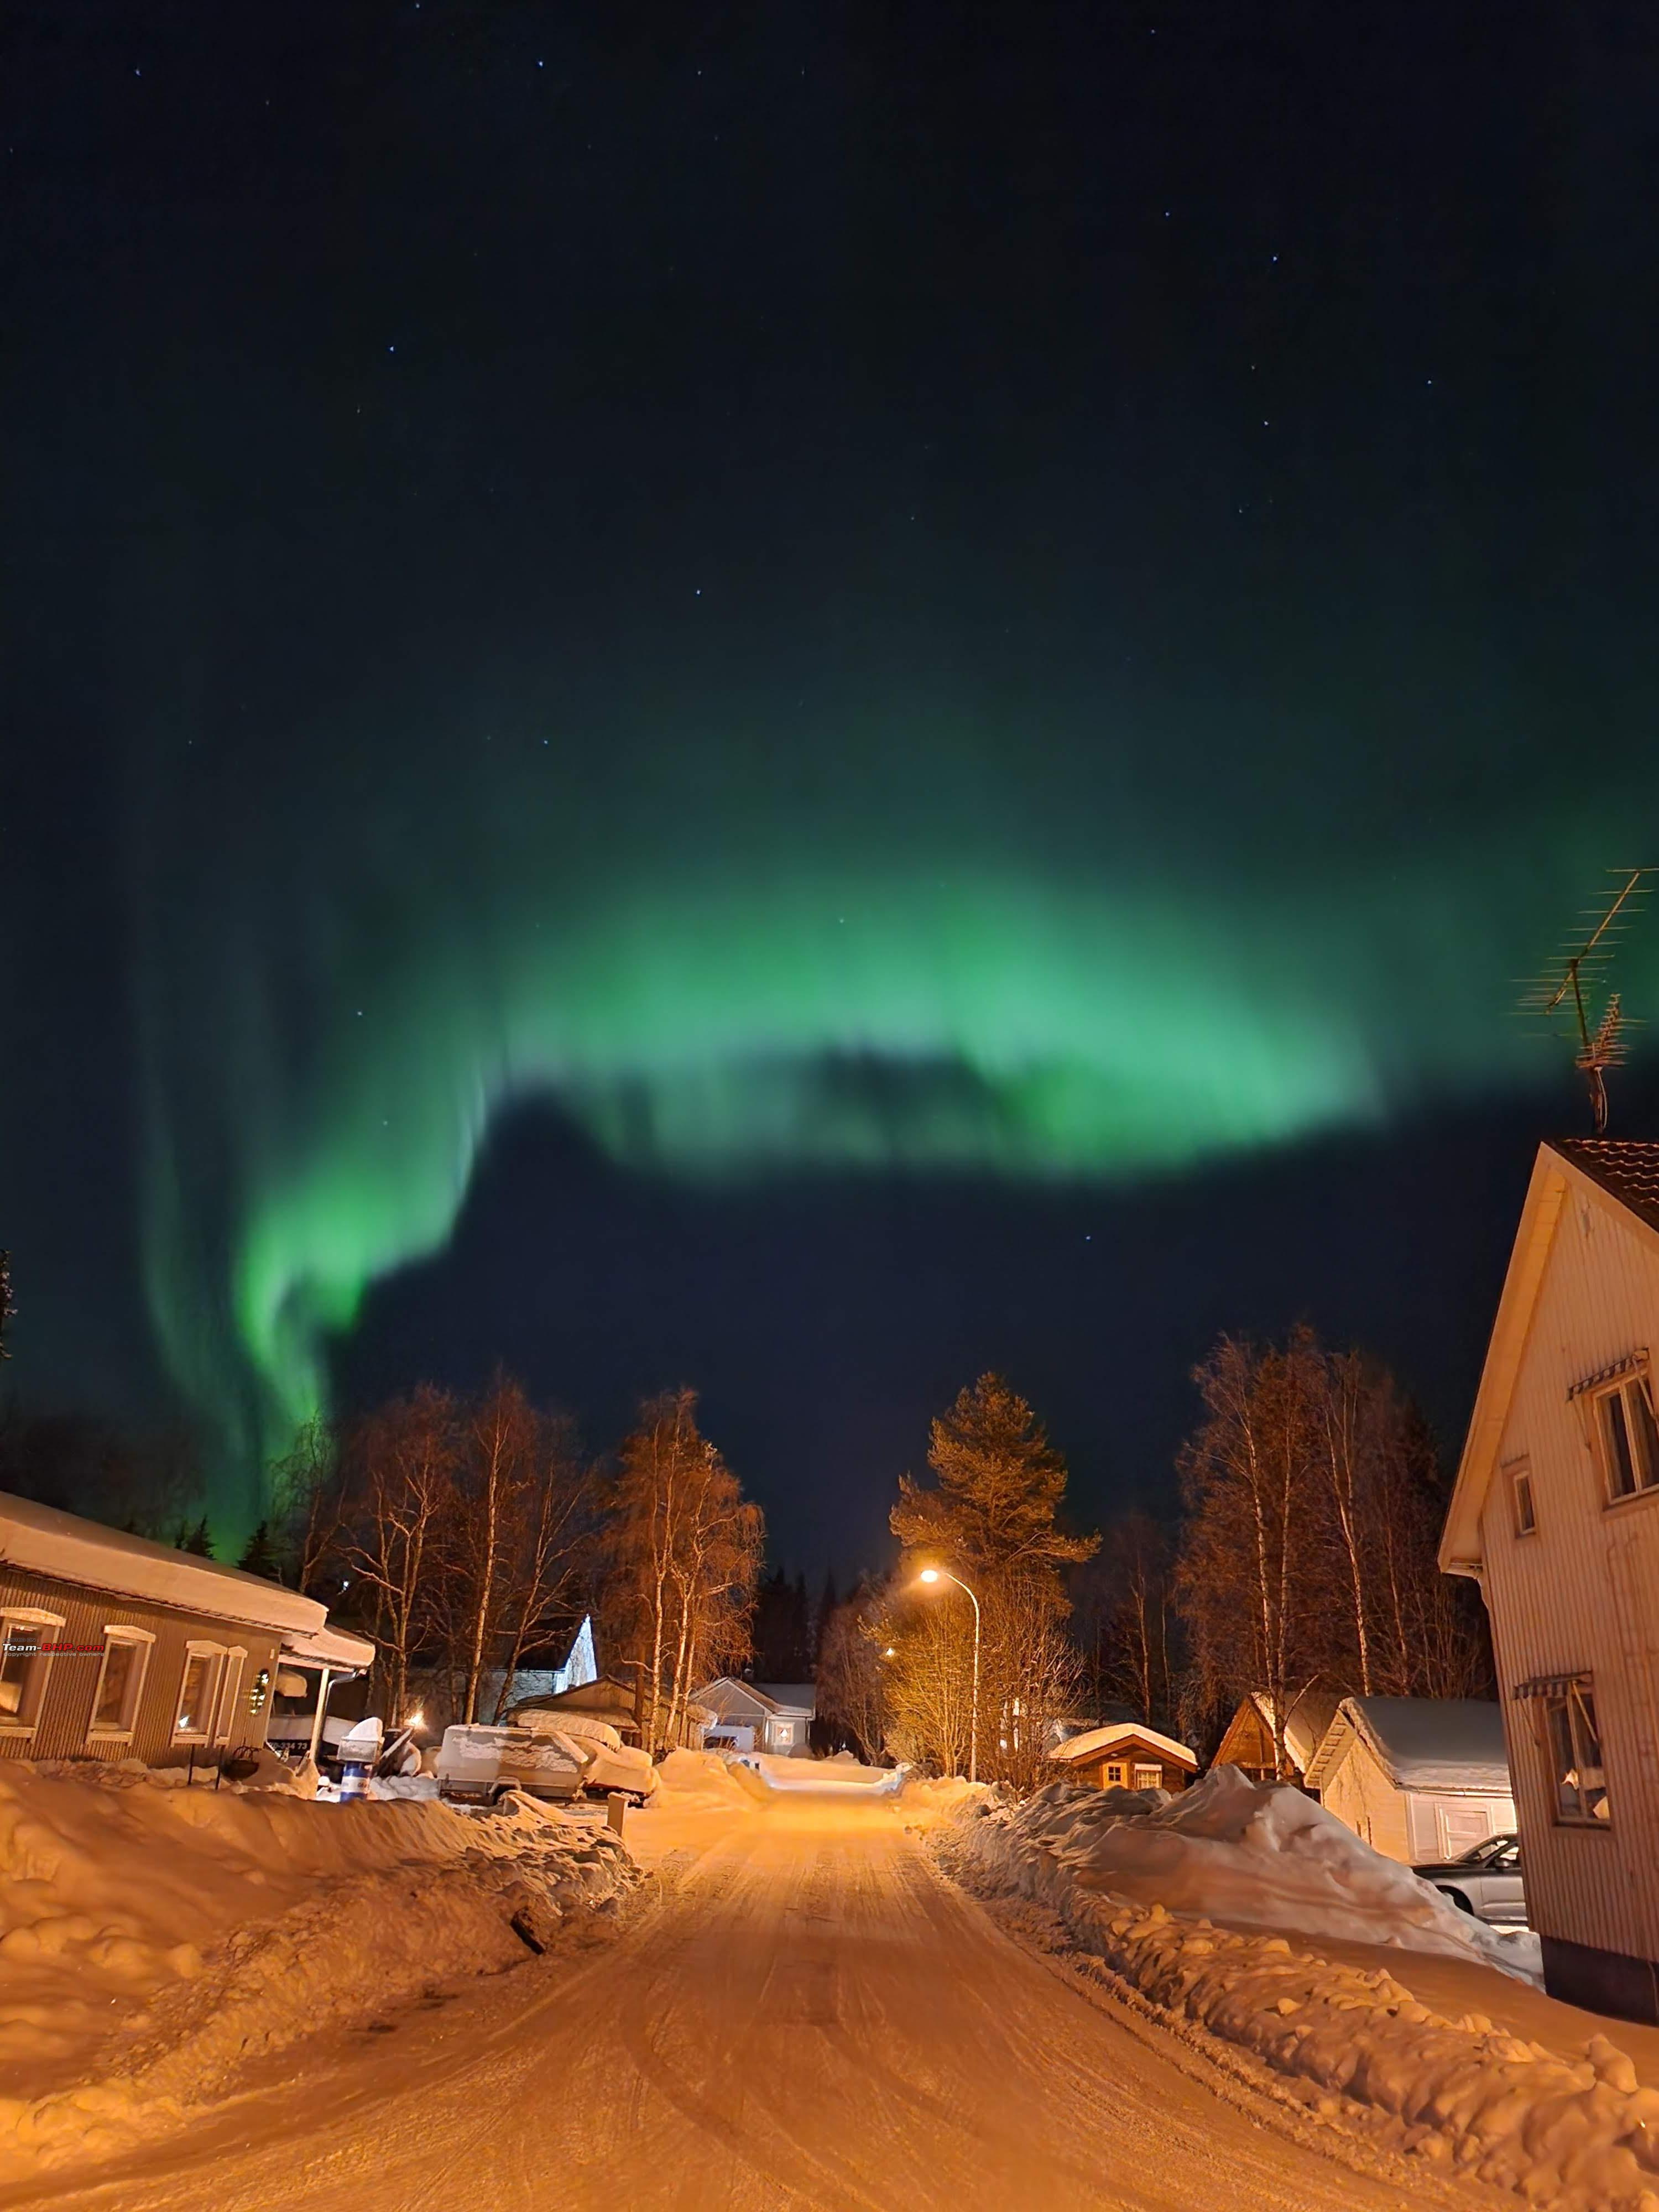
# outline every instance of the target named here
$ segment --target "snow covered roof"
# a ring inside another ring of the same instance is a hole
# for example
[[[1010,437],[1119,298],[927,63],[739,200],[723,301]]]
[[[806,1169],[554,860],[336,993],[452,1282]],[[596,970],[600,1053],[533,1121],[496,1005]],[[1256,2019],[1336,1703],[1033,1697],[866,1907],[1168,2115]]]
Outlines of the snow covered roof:
[[[1308,1784],[1317,1789],[1333,1771],[1347,1744],[1356,1736],[1368,1746],[1397,1789],[1509,1796],[1512,1790],[1499,1705],[1489,1700],[1356,1697],[1345,1699],[1307,1771]]]
[[[719,1717],[728,1717],[732,1705],[766,1716],[775,1716],[784,1710],[775,1695],[760,1686],[730,1677],[720,1677],[702,1686],[694,1693],[698,1701],[711,1707]],[[810,1716],[811,1707],[799,1710]]]
[[[1340,1701],[1336,1694],[1311,1690],[1296,1698],[1291,1705],[1285,1729],[1285,1746],[1293,1763],[1304,1773],[1327,1734]],[[1265,1691],[1249,1692],[1246,1701],[1254,1705],[1270,1739],[1273,1735],[1274,1723],[1273,1698]]]
[[[332,1669],[364,1669],[372,1665],[376,1656],[375,1646],[368,1639],[335,1627],[326,1627],[313,1632],[292,1632],[283,1637],[282,1658],[299,1663],[326,1666]]]
[[[779,1711],[793,1717],[799,1715],[811,1718],[816,1710],[816,1685],[809,1683],[770,1683],[750,1686],[758,1688]]]
[[[1123,1723],[1098,1727],[1060,1744],[1047,1754],[1050,1759],[1068,1763],[1108,1754],[1125,1743],[1141,1743],[1160,1750],[1175,1761],[1196,1771],[1199,1763],[1196,1754],[1189,1748],[1142,1723]]]
[[[322,1604],[258,1576],[21,1498],[0,1493],[0,1565],[182,1610],[271,1629],[315,1632],[325,1627],[327,1610]]]

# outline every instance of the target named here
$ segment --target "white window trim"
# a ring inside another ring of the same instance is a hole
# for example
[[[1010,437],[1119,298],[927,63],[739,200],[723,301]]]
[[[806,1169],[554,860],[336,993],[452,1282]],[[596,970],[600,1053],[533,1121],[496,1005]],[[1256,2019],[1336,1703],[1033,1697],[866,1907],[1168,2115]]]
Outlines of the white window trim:
[[[216,1717],[213,1740],[218,1745],[228,1744],[233,1731],[235,1705],[240,1698],[248,1655],[246,1647],[231,1647],[225,1652],[218,1688]]]
[[[210,1741],[214,1718],[216,1714],[227,1648],[219,1644],[204,1639],[191,1639],[186,1642],[175,1703],[172,1741],[178,1743],[208,1745]],[[216,1662],[204,1702],[208,1716],[207,1726],[199,1729],[185,1729],[180,1724],[184,1696],[192,1659],[204,1656]]]
[[[1510,1463],[1505,1470],[1509,1481],[1513,1534],[1517,1540],[1538,1534],[1537,1502],[1528,1457],[1522,1457]],[[1525,1490],[1528,1517],[1523,1519],[1522,1506],[1522,1485]]]
[[[1584,1422],[1588,1443],[1601,1477],[1603,1508],[1610,1510],[1630,1504],[1639,1498],[1659,1495],[1659,1460],[1648,1469],[1649,1479],[1626,1491],[1616,1488],[1614,1459],[1601,1412],[1604,1401],[1634,1390],[1642,1393],[1650,1411],[1659,1417],[1659,1408],[1649,1355],[1645,1351],[1630,1355],[1577,1387],[1571,1394]],[[1627,1412],[1622,1418],[1632,1455],[1638,1448],[1633,1427]]]
[[[134,1734],[155,1638],[155,1632],[136,1626],[116,1623],[104,1626],[104,1650],[92,1700],[91,1713],[86,1733],[88,1742],[106,1744],[130,1742]],[[112,1646],[118,1643],[138,1647],[141,1654],[127,1700],[131,1717],[124,1726],[100,1725],[96,1717],[102,1694]]]
[[[65,1625],[65,1617],[41,1607],[25,1605],[10,1605],[0,1609],[0,1644],[9,1641],[13,1626],[61,1630]],[[41,1655],[42,1672],[33,1713],[27,1719],[0,1717],[0,1735],[22,1737],[33,1735],[45,1707],[55,1652],[49,1650]]]

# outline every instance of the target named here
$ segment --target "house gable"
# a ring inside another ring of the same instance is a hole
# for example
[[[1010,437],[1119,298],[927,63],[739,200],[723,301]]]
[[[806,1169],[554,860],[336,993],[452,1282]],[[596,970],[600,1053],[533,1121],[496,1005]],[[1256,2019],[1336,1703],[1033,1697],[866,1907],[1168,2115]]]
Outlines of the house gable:
[[[1486,1557],[1482,1523],[1492,1481],[1504,1456],[1505,1435],[1531,1342],[1534,1324],[1564,1215],[1570,1207],[1582,1226],[1599,1218],[1656,1261],[1659,1261],[1659,1230],[1645,1208],[1626,1203],[1610,1185],[1615,1164],[1603,1157],[1659,1148],[1584,1144],[1540,1146],[1510,1261],[1438,1554],[1443,1571],[1480,1578]],[[1595,1363],[1587,1352],[1586,1370]]]

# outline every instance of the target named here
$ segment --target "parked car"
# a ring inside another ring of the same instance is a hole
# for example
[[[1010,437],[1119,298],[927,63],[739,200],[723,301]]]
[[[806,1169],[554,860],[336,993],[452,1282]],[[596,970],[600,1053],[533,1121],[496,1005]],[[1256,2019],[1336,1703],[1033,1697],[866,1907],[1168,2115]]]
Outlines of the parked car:
[[[580,1714],[550,1713],[532,1711],[521,1714],[519,1723],[556,1740],[561,1737],[584,1759],[583,1788],[593,1795],[620,1793],[635,1802],[642,1802],[658,1786],[654,1765],[647,1753],[624,1743],[615,1726]]]
[[[511,1790],[550,1802],[569,1801],[582,1792],[586,1768],[586,1747],[520,1727],[459,1724],[446,1729],[436,1765],[439,1798],[462,1805],[491,1807]]]
[[[1524,1926],[1528,1921],[1522,1873],[1519,1838],[1514,1834],[1495,1834],[1450,1861],[1417,1864],[1413,1870],[1462,1910],[1486,1922]]]

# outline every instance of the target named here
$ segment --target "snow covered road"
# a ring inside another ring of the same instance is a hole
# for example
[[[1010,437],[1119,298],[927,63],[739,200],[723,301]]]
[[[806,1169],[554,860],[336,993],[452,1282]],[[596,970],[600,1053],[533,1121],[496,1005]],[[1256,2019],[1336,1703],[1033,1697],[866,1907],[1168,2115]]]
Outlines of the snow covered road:
[[[92,2183],[68,2183],[3,2202],[116,2212],[539,2212],[625,2205],[641,2212],[757,2212],[775,2207],[967,2212],[1029,2207],[1197,2212],[1358,2212],[1448,2201],[1426,2179],[1422,2196],[1357,2175],[1262,2125],[1009,1940],[937,1875],[893,1806],[800,1792],[753,1813],[645,1814],[637,1837],[665,1886],[662,1905],[580,1963],[550,1958],[307,2059],[301,2073],[243,2100],[208,2132]]]

